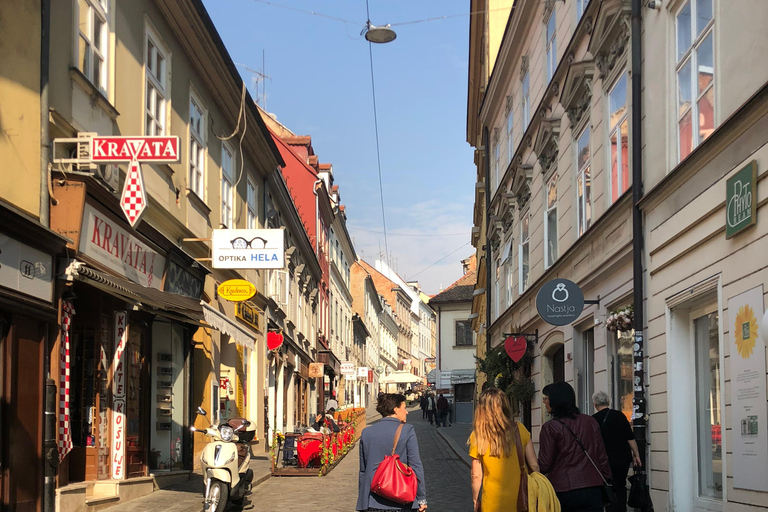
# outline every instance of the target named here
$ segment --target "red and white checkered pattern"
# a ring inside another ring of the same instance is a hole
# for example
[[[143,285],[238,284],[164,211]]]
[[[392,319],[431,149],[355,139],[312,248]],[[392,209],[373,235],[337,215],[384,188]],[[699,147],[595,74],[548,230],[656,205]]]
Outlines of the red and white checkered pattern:
[[[146,194],[139,162],[136,160],[132,160],[129,165],[123,191],[121,198],[120,205],[132,227],[136,224],[147,205]]]
[[[72,303],[67,301],[62,301],[62,321],[61,325],[62,335],[60,354],[60,387],[58,442],[59,462],[72,450],[73,446],[70,423],[70,338],[69,334],[72,317],[76,314]]]

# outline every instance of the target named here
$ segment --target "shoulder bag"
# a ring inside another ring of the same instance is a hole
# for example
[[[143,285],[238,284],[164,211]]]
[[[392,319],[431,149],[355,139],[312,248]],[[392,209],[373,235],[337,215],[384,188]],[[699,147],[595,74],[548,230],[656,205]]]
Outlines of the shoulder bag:
[[[418,480],[412,468],[400,461],[400,457],[395,452],[403,426],[402,422],[398,427],[394,439],[391,455],[385,457],[376,470],[371,483],[371,492],[381,497],[402,505],[411,503],[416,499],[418,484]]]
[[[514,422],[516,448],[521,474],[520,483],[517,500],[517,512],[528,512],[528,475],[527,466],[523,449],[520,431],[517,422]]]
[[[616,496],[612,484],[607,481],[589,454],[581,441],[572,429],[565,423],[557,419],[555,420],[560,423],[572,434],[588,459],[603,480],[602,493],[603,502],[604,506],[608,506],[616,501]]]

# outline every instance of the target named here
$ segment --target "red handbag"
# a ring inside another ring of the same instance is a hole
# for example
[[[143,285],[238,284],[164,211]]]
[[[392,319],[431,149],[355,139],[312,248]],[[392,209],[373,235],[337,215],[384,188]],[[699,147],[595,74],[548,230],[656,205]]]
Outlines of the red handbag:
[[[416,499],[418,480],[412,468],[400,461],[400,456],[394,453],[403,427],[400,423],[394,438],[392,452],[390,456],[385,457],[376,470],[371,485],[371,492],[385,499],[404,505],[412,502]]]

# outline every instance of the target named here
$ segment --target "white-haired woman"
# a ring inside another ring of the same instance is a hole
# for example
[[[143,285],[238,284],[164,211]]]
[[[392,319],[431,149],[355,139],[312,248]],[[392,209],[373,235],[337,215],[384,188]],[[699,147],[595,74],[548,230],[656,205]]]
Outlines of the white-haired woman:
[[[626,416],[620,411],[610,409],[610,399],[606,393],[601,390],[593,394],[592,399],[596,412],[593,416],[598,423],[605,446],[612,475],[612,481],[617,500],[605,509],[609,512],[627,512],[627,495],[626,483],[630,463],[640,467],[641,462],[637,444],[634,438],[631,426]]]

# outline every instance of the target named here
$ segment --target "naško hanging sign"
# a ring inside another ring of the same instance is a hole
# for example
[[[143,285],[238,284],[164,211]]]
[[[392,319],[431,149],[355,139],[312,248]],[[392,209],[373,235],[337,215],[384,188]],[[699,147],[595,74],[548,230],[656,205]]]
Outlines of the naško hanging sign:
[[[91,139],[91,161],[101,163],[116,163],[127,162],[128,166],[124,185],[119,204],[132,228],[136,225],[148,205],[145,187],[141,170],[141,163],[174,163],[180,161],[179,138],[174,136],[96,136]]]

